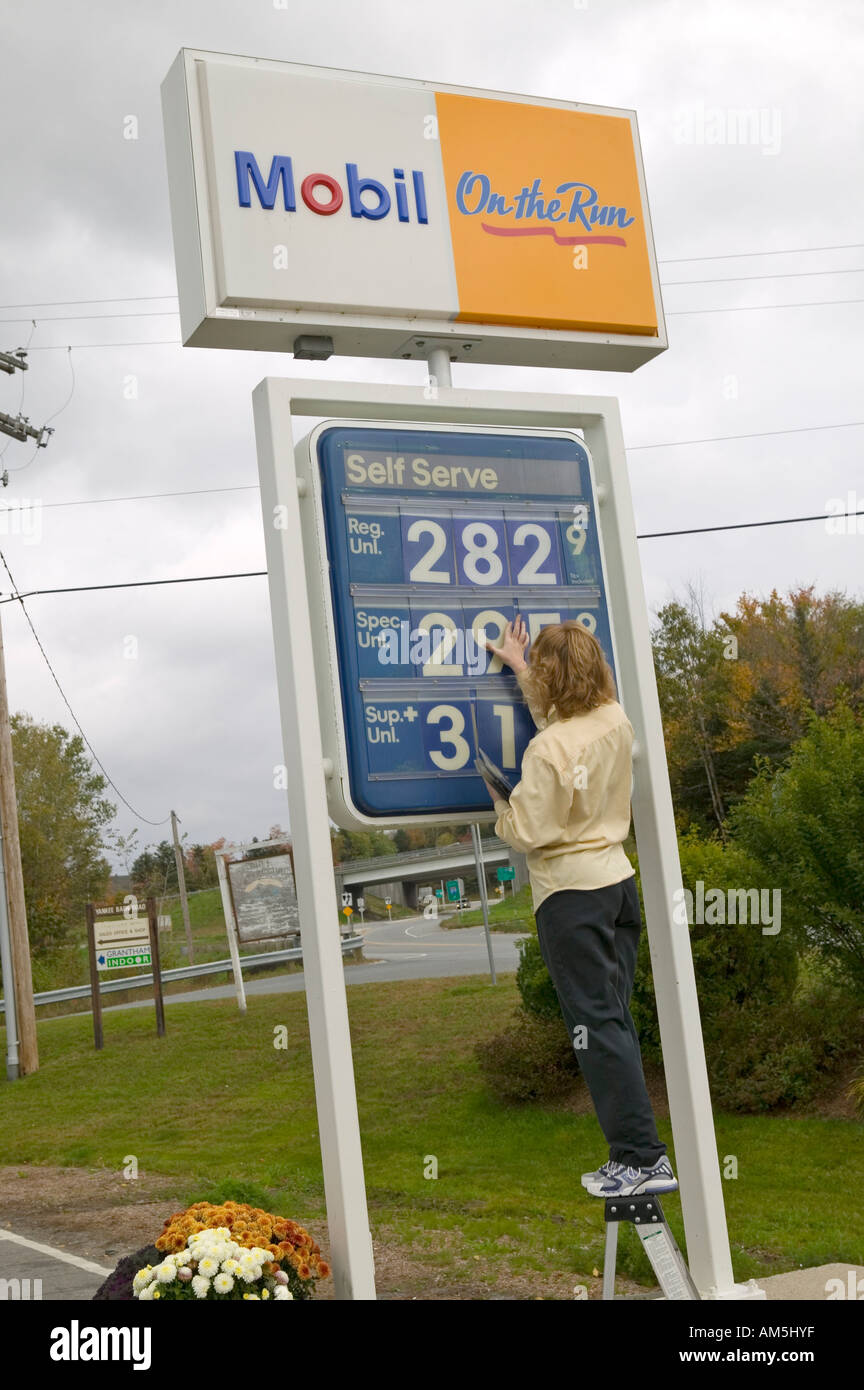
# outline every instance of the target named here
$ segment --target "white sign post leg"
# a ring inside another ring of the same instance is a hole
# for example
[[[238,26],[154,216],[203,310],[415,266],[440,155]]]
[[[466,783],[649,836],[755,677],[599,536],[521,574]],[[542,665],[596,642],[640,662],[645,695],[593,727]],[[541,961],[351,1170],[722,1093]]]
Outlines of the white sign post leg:
[[[753,1285],[734,1284],[688,925],[672,920],[682,882],[662,725],[620,418],[609,402],[601,420],[586,422],[585,435],[593,458],[600,497],[600,524],[610,582],[608,592],[614,628],[622,701],[635,730],[633,810],[655,990],[690,1266],[693,1279],[703,1298],[726,1299],[766,1296]]]
[[[230,959],[231,959],[238,1007],[241,1012],[246,1012],[247,1005],[237,935],[237,930],[233,904],[231,896],[224,856],[218,852],[216,856],[217,870],[225,920]]]
[[[284,391],[276,392],[272,381],[263,381],[253,396],[263,513],[287,785],[325,1193],[336,1298],[341,1299],[375,1299],[374,1266],[368,1217],[328,814],[326,800],[321,736],[304,563],[304,552],[289,405]]]

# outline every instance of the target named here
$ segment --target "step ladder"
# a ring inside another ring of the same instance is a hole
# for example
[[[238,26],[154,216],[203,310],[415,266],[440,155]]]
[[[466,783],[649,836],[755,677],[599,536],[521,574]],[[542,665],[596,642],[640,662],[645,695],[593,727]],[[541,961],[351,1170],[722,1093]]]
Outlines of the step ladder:
[[[668,1225],[657,1193],[624,1197],[605,1198],[604,1218],[607,1224],[603,1274],[602,1300],[612,1300],[615,1296],[615,1274],[618,1234],[620,1222],[633,1223],[665,1297],[669,1300],[700,1300],[700,1295],[693,1281],[683,1256]]]

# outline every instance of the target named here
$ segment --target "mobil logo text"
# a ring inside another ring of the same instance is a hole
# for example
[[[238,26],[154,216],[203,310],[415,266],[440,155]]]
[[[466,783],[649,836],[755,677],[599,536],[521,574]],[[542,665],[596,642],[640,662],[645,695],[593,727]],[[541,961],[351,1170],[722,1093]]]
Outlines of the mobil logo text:
[[[320,216],[332,216],[344,208],[352,218],[380,221],[394,212],[397,221],[429,224],[425,181],[422,171],[394,167],[386,183],[376,178],[360,175],[357,162],[346,162],[344,178],[338,179],[331,173],[315,171],[304,174],[299,183],[299,199],[310,212]],[[274,155],[265,176],[254,153],[237,149],[234,153],[239,207],[253,207],[253,193],[259,207],[273,211],[281,194],[281,206],[287,212],[296,212],[298,207],[297,180],[292,156]]]

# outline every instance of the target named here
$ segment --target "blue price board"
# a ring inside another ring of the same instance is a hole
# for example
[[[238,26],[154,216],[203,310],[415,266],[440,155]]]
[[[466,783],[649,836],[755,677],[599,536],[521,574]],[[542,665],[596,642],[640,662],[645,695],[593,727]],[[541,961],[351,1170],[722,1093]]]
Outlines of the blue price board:
[[[313,435],[314,462],[319,476],[351,803],[362,815],[390,821],[427,815],[463,816],[489,811],[489,800],[473,765],[479,744],[514,782],[534,727],[513,674],[485,649],[484,636],[497,643],[506,623],[520,613],[533,641],[544,626],[575,619],[596,635],[612,665],[613,656],[589,457],[576,436],[435,428],[326,425]]]

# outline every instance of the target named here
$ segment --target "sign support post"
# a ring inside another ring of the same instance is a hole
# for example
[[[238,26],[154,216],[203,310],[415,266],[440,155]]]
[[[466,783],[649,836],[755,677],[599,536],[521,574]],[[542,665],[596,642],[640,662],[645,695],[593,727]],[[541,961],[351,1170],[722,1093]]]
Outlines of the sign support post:
[[[497,985],[497,980],[489,922],[488,898],[479,824],[472,822],[471,829],[478,883],[481,901],[486,942],[490,968],[491,981],[492,985]]]
[[[235,913],[223,854],[217,851],[215,856],[220,890],[227,931],[228,943],[239,1011],[245,1014],[247,1005],[238,944]]]
[[[293,446],[290,406],[278,383],[264,381],[253,396],[261,485],[261,497],[274,627],[281,636],[275,645],[284,754],[289,773],[288,796],[294,851],[296,887],[301,921],[307,1003],[331,1254],[337,1299],[375,1299],[374,1263],[369,1226],[347,1004],[338,921],[311,627],[304,563],[304,543],[300,509],[304,496],[298,484]]]
[[[85,908],[86,916],[91,993],[91,1001],[94,1035],[94,1045],[96,1050],[101,1050],[103,1046],[102,1006],[99,974],[96,959],[95,926],[95,918],[94,907],[92,903],[88,903]]]
[[[151,950],[151,966],[153,977],[154,1001],[155,1005],[157,1029],[157,1037],[165,1036],[165,1022],[163,992],[162,985],[157,913],[155,900],[151,897],[147,897],[146,903]]]

